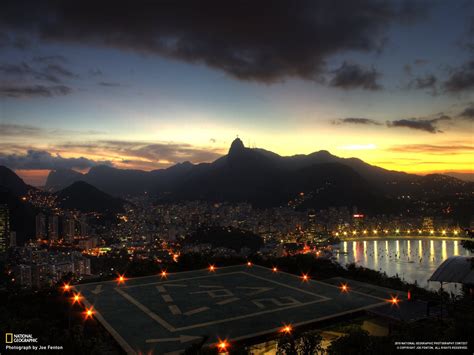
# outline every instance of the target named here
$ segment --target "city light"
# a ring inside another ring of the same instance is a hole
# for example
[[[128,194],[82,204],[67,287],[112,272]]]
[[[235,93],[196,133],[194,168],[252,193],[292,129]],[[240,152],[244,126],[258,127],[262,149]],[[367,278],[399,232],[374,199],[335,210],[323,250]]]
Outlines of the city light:
[[[400,299],[396,296],[392,296],[390,300],[388,301],[393,305],[398,305],[398,304],[400,301]]]
[[[341,284],[340,287],[341,292],[346,293],[349,291],[349,288],[347,284]]]
[[[219,352],[225,352],[229,346],[229,343],[225,340],[219,340],[218,347]]]
[[[273,272],[277,272],[278,271],[277,267],[273,267],[273,270],[272,268]]]
[[[454,235],[458,235],[458,231],[456,230],[452,233],[454,233]]]
[[[252,264],[249,260],[247,263],[247,266],[251,267],[252,265]]]
[[[215,270],[215,266],[214,265],[210,265],[209,267],[209,271],[212,272],[216,271]]]
[[[291,325],[285,325],[280,331],[280,332],[288,334],[291,333],[292,329]]]
[[[161,278],[166,278],[167,277],[167,273],[166,270],[163,270],[160,275],[161,275]]]
[[[116,280],[118,284],[124,284],[126,280],[125,276],[123,275],[119,275],[117,279]]]
[[[89,307],[91,308],[86,308],[86,310],[82,313],[84,313],[85,319],[92,318],[92,317],[95,312],[93,311],[93,307]]]
[[[66,292],[70,291],[71,287],[70,284],[66,283],[62,286],[63,291]]]
[[[309,276],[307,274],[303,274],[302,276],[302,280],[304,281],[308,281],[309,280]]]
[[[72,299],[72,302],[73,304],[81,302],[80,301],[81,297],[79,293],[78,293],[74,295]]]

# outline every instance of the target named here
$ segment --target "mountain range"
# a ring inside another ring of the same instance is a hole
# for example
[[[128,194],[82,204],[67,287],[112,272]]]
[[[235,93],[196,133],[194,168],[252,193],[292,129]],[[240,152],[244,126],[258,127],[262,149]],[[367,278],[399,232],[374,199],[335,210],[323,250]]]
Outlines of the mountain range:
[[[472,214],[474,183],[463,181],[447,175],[434,174],[423,176],[388,170],[368,164],[357,158],[341,158],[322,150],[306,155],[282,156],[263,149],[245,147],[240,139],[235,139],[227,154],[210,163],[195,164],[184,162],[165,169],[151,171],[127,170],[106,166],[94,167],[84,174],[71,170],[61,170],[51,171],[46,182],[47,193],[54,193],[62,207],[88,212],[93,211],[111,215],[122,210],[124,201],[118,197],[146,194],[163,203],[190,200],[201,200],[213,202],[248,202],[258,207],[266,207],[290,205],[301,210],[343,206],[358,207],[359,211],[372,214],[403,212],[416,215],[434,215],[443,214],[447,217],[468,222]],[[0,166],[0,204],[5,203],[10,207],[13,228],[21,235],[31,236],[34,231],[35,208],[21,198],[33,187],[29,186],[10,169]]]
[[[177,164],[169,168],[151,171],[117,169],[109,166],[92,167],[88,173],[83,174],[70,170],[59,170],[50,172],[45,187],[52,192],[61,189],[76,181],[84,181],[107,193],[117,196],[132,195],[147,193],[165,201],[198,200],[235,202],[246,201],[259,206],[271,206],[287,204],[301,193],[308,197],[300,204],[304,208],[315,208],[344,205],[349,206],[355,205],[375,211],[384,206],[396,207],[398,197],[407,195],[422,199],[473,191],[474,184],[444,175],[436,174],[423,176],[388,170],[368,164],[357,158],[342,158],[335,156],[324,150],[305,155],[282,156],[263,149],[246,147],[238,137],[232,143],[227,155],[221,157],[211,163],[194,164],[187,162]]]

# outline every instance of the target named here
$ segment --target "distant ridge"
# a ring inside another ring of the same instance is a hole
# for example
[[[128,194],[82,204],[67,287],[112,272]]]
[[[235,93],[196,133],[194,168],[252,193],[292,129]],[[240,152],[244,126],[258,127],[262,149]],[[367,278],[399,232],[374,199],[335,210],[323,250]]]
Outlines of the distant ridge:
[[[114,214],[123,211],[123,205],[124,201],[118,198],[113,197],[101,191],[88,183],[82,181],[78,181],[57,193],[59,205],[63,208],[84,212],[97,212],[107,214]]]
[[[343,206],[356,206],[370,211],[391,213],[400,207],[399,196],[408,196],[418,199],[425,199],[445,197],[457,198],[455,194],[473,190],[474,184],[443,175],[435,174],[423,176],[388,170],[368,164],[358,158],[340,158],[324,150],[305,155],[284,156],[259,148],[247,148],[239,137],[232,142],[227,154],[210,163],[204,163],[195,165],[189,162],[180,163],[168,168],[148,172],[137,170],[123,170],[108,166],[93,167],[87,174],[58,172],[51,172],[47,182],[47,188],[59,187],[75,179],[84,181],[111,195],[118,196],[143,194],[147,193],[164,201],[203,200],[210,201],[249,202],[258,206],[279,206],[287,204],[301,192],[305,193],[305,200],[298,203],[299,208],[321,208]]]

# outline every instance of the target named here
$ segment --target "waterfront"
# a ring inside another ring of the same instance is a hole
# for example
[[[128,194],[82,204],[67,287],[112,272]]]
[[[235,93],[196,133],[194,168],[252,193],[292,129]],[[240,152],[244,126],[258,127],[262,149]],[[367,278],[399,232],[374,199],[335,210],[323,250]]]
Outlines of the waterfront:
[[[440,264],[450,256],[460,255],[467,256],[472,255],[469,251],[463,248],[460,240],[438,239],[399,239],[391,237],[384,240],[380,239],[374,240],[344,241],[339,244],[335,254],[336,260],[343,265],[354,262],[359,265],[382,272],[386,272],[390,276],[397,276],[406,281],[412,283],[416,282],[422,287],[435,290],[439,289],[439,283],[432,282],[428,283],[428,279]],[[445,289],[455,292],[457,287],[452,285]]]

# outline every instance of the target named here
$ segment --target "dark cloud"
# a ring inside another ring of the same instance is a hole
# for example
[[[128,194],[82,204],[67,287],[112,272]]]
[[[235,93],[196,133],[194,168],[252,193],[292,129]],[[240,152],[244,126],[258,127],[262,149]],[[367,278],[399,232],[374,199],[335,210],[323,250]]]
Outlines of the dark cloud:
[[[64,56],[60,55],[51,55],[47,56],[36,56],[31,59],[35,62],[46,64],[59,63],[63,63],[63,64],[67,63],[67,59]]]
[[[444,83],[443,85],[446,92],[454,93],[458,93],[466,91],[470,91],[474,89],[474,60],[471,60],[460,67],[452,70],[448,79]]]
[[[30,47],[31,43],[31,41],[25,37],[20,35],[12,35],[4,32],[0,32],[0,49],[9,47],[17,49],[24,50]]]
[[[437,85],[438,81],[437,77],[435,75],[431,74],[427,74],[423,76],[418,76],[411,79],[409,83],[405,86],[406,89],[427,90],[428,93],[434,96],[438,95]],[[410,71],[409,76],[413,77]]]
[[[0,97],[8,97],[17,99],[22,98],[45,97],[60,96],[69,95],[73,90],[69,87],[62,85],[45,86],[43,85],[33,85],[31,86],[0,86]]]
[[[49,64],[39,69],[37,69],[26,63],[23,62],[18,64],[0,64],[0,71],[3,75],[3,81],[12,81],[16,82],[21,81],[21,82],[31,84],[32,81],[43,81],[55,83],[61,83],[64,78],[77,78],[78,76],[60,64]]]
[[[425,153],[437,155],[459,154],[469,152],[474,152],[474,148],[472,145],[462,144],[445,145],[447,144],[434,145],[426,144],[417,144],[397,145],[390,148],[388,150],[397,152],[412,153]]]
[[[222,150],[215,148],[203,148],[183,143],[173,143],[161,142],[157,143],[149,142],[140,142],[117,140],[102,140],[86,143],[68,143],[57,146],[58,150],[78,151],[91,154],[99,152],[107,156],[111,156],[122,157],[127,160],[134,161],[138,159],[144,159],[148,161],[148,165],[153,165],[156,167],[165,165],[166,166],[185,161],[190,161],[194,163],[207,162],[215,160],[224,154]]]
[[[427,74],[427,75],[415,78],[410,84],[410,86],[416,89],[435,89],[437,81],[437,77],[432,74]]]
[[[459,117],[469,121],[474,121],[474,104],[471,104],[471,105],[465,108],[459,115]]]
[[[341,67],[334,71],[334,75],[330,82],[331,86],[340,88],[345,89],[355,89],[359,88],[367,90],[379,90],[382,88],[380,84],[377,83],[377,79],[380,77],[380,73],[379,73],[374,69],[366,69],[356,64],[351,64],[344,62]]]
[[[73,90],[71,88],[63,85],[45,86],[43,85],[21,86],[0,86],[0,97],[19,98],[49,97],[56,96],[62,96],[70,94]]]
[[[94,77],[101,76],[103,75],[102,71],[99,69],[90,69],[89,71],[89,75]]]
[[[344,124],[349,124],[368,125],[381,125],[380,123],[374,120],[366,118],[342,118],[344,119],[340,119],[333,121],[332,122],[332,123],[337,125]]]
[[[102,135],[105,133],[100,131],[88,130],[84,131],[74,130],[52,129],[41,128],[36,126],[26,125],[11,123],[0,123],[0,137],[3,139],[19,137],[37,137],[48,138],[62,136],[79,136],[84,135],[88,136],[95,135]],[[23,146],[20,150],[24,151],[30,149]],[[0,144],[0,150],[4,149]]]
[[[120,83],[112,82],[99,82],[98,85],[108,87],[117,87],[122,85]]]
[[[75,74],[63,66],[59,64],[48,64],[43,70],[44,70],[44,72],[50,75],[54,75],[59,77],[70,78],[77,78],[78,76],[79,75]]]
[[[396,120],[387,122],[387,126],[392,127],[403,127],[412,129],[419,130],[431,133],[443,133],[438,127],[438,122],[443,121],[451,120],[451,117],[444,115],[440,116],[440,117],[432,119],[426,119],[412,118]]]
[[[24,137],[28,137],[40,135],[43,133],[43,130],[40,128],[32,126],[6,123],[0,123],[0,137],[8,138],[9,137],[16,137],[20,136]]]
[[[90,0],[71,2],[25,0],[3,2],[0,17],[0,26],[13,31],[27,33],[45,41],[68,42],[112,47],[143,53],[150,53],[194,63],[201,63],[213,68],[221,70],[238,79],[270,83],[292,77],[314,80],[320,78],[329,57],[347,51],[378,51],[383,44],[390,24],[397,22],[414,22],[428,6],[413,1],[347,0],[334,1],[313,0],[285,1],[281,0],[239,1],[224,2],[215,0],[193,2],[181,0],[167,1],[94,1]],[[359,87],[373,89],[377,87],[371,78],[376,72],[368,71],[369,77]],[[341,87],[351,88],[352,84]]]
[[[429,60],[423,59],[415,59],[414,63],[417,65],[425,65],[429,63]]]
[[[54,155],[46,151],[40,150],[29,150],[24,154],[8,154],[0,153],[0,165],[4,165],[12,169],[40,170],[63,169],[86,169],[96,165],[111,165],[110,161],[105,160],[103,161],[96,161],[82,157],[78,158],[65,158],[58,154]]]

